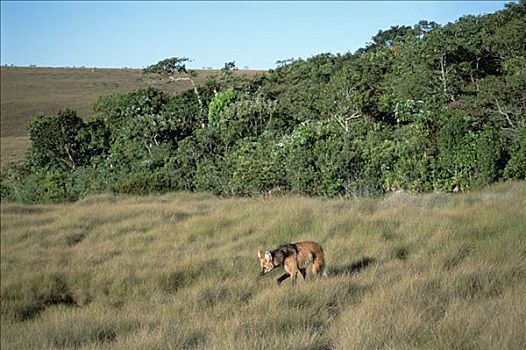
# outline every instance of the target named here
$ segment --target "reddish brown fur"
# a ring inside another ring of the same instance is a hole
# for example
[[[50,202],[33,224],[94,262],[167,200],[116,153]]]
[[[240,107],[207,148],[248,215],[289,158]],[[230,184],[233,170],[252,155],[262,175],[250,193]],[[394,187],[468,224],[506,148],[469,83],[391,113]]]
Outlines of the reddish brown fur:
[[[272,271],[274,268],[283,266],[285,273],[277,279],[278,285],[290,276],[293,286],[296,282],[298,271],[305,280],[306,274],[306,269],[311,262],[313,275],[317,277],[321,275],[326,276],[325,269],[325,261],[323,249],[318,243],[311,241],[295,243],[283,245],[272,251],[259,251],[258,256],[260,260],[261,270],[262,275]]]

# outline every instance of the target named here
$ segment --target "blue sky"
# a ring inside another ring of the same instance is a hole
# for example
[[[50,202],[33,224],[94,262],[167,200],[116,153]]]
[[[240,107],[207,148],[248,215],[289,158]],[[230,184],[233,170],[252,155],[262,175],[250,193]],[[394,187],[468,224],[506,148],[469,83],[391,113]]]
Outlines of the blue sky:
[[[505,1],[296,1],[287,2],[269,1],[148,2],[66,1],[5,1],[1,0],[1,64],[49,66],[57,67],[72,66],[103,67],[128,67],[141,68],[168,57],[189,57],[194,61],[187,65],[192,68],[210,67],[221,68],[225,62],[234,61],[239,68],[264,69],[275,68],[277,60],[292,58],[307,58],[323,52],[340,53],[353,52],[367,43],[380,30],[395,25],[413,25],[423,19],[444,24],[454,21],[463,15],[491,13],[504,8]]]

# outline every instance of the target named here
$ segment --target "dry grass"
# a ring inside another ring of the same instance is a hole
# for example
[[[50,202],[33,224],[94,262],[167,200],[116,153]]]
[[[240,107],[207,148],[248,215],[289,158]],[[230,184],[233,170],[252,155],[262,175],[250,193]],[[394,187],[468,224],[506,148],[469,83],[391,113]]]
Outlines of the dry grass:
[[[6,349],[54,348],[171,349],[376,349],[380,348],[397,349],[522,349],[526,347],[526,307],[524,301],[526,286],[526,182],[499,184],[483,191],[460,195],[432,194],[419,196],[400,194],[379,200],[367,199],[348,201],[288,197],[268,199],[220,199],[209,195],[180,193],[160,196],[138,197],[103,195],[89,198],[73,204],[29,206],[3,203],[1,207],[1,346]],[[272,248],[282,242],[316,239],[325,247],[330,276],[320,281],[301,281],[293,289],[287,281],[279,289],[275,283],[278,273],[258,278],[257,249]]]
[[[33,117],[39,114],[53,114],[61,109],[70,108],[76,110],[80,116],[85,117],[91,113],[91,104],[100,96],[111,92],[131,90],[146,85],[139,70],[103,69],[98,69],[93,72],[89,69],[57,68],[17,68],[4,67],[0,68],[1,76],[1,136],[27,136],[26,125]]]
[[[29,148],[30,144],[30,140],[28,136],[11,136],[7,137],[0,137],[0,157],[1,161],[0,165],[1,169],[3,169],[11,165],[21,163],[25,156],[25,151]]]

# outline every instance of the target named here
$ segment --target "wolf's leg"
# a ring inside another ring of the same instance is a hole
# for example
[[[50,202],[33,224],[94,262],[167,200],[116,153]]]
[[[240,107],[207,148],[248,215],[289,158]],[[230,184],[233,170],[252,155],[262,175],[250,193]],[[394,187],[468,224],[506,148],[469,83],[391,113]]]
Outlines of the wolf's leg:
[[[295,286],[296,284],[297,275],[297,271],[295,271],[295,272],[291,274],[291,282],[292,286]]]
[[[298,267],[296,259],[296,257],[289,257],[285,260],[284,267],[285,271],[290,275],[292,285],[295,285],[296,280],[298,272]]]
[[[325,271],[325,265],[323,260],[317,260],[313,263],[312,270],[313,274],[317,277],[319,277],[322,275],[326,275],[324,271]]]
[[[277,279],[277,284],[279,285],[285,280],[291,276],[289,273],[285,273]]]

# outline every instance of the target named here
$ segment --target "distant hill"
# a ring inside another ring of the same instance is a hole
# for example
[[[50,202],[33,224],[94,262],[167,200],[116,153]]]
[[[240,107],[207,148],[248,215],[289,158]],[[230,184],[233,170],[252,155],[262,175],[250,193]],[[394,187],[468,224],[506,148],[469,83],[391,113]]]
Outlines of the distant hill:
[[[88,68],[54,68],[32,67],[1,67],[1,137],[16,136],[27,136],[26,125],[37,114],[52,114],[61,109],[70,108],[76,111],[81,118],[91,115],[91,104],[100,96],[115,92],[131,91],[149,85],[141,69],[110,69]],[[197,70],[196,83],[201,84],[206,81],[207,76],[220,74],[221,70]],[[179,92],[190,88],[191,84],[187,81],[181,81],[168,87],[173,92]],[[235,73],[253,75],[264,71],[244,70],[240,70]]]

